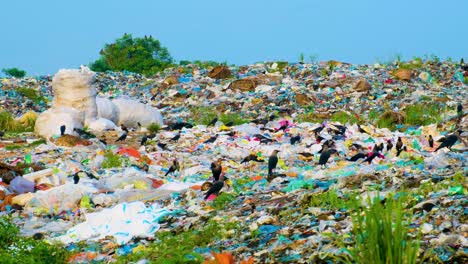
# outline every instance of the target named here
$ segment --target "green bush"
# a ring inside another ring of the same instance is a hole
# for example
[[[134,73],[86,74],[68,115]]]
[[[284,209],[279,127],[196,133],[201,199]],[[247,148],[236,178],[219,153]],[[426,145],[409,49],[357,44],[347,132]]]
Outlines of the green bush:
[[[227,114],[221,114],[219,118],[219,120],[225,124],[230,123],[228,122],[233,122],[234,125],[239,125],[250,122],[249,121],[249,120],[243,118],[240,114],[234,113],[231,113]]]
[[[16,132],[20,132],[23,131],[21,124],[14,119],[13,115],[6,111],[1,111],[0,114],[0,131]]]
[[[378,194],[375,199],[368,198],[369,208],[363,208],[358,202],[355,205],[356,212],[352,215],[353,223],[353,231],[355,246],[350,250],[352,261],[349,263],[377,264],[381,263],[408,264],[416,263],[416,259],[419,248],[419,238],[414,239],[409,235],[408,220],[411,215],[404,215],[402,197],[397,199],[392,195],[388,195],[384,204],[380,201],[380,197]]]
[[[12,223],[11,218],[4,217],[0,217],[0,257],[1,263],[49,263],[53,264],[57,263],[67,263],[70,254],[63,246],[56,244],[50,244],[44,241],[23,237],[19,235],[19,229],[16,225]]]
[[[2,68],[2,72],[9,77],[22,78],[26,75],[26,71],[18,69],[19,68],[4,68],[3,70]]]
[[[100,53],[101,57],[90,65],[91,69],[95,71],[113,70],[114,71],[128,71],[147,75],[151,75],[163,70],[171,65],[173,60],[168,50],[160,44],[159,40],[155,39],[151,36],[142,38],[133,38],[131,34],[124,34],[121,38],[117,39],[114,43],[106,44]]]
[[[225,193],[221,193],[220,195],[215,198],[212,205],[213,207],[214,208],[218,210],[224,209],[224,207],[230,203],[235,200],[236,197],[232,194]]]
[[[177,233],[169,231],[157,232],[156,235],[155,242],[151,244],[143,250],[133,254],[119,257],[118,263],[124,263],[135,262],[142,259],[146,259],[151,263],[165,264],[178,263],[203,263],[203,256],[195,252],[194,252],[196,248],[205,247],[213,241],[222,238],[228,229],[237,228],[231,224],[222,225],[213,221],[210,222],[206,223],[203,228],[197,230],[191,229]]]
[[[147,128],[147,130],[151,133],[157,133],[161,130],[161,126],[157,123],[151,123]]]
[[[123,159],[117,154],[116,154],[111,151],[107,151],[104,155],[104,159],[105,158],[102,164],[102,168],[104,169],[111,168],[116,168],[121,167],[123,163]]]
[[[201,106],[203,107],[194,107],[190,108],[191,118],[195,124],[200,125],[208,125],[216,116],[217,118],[217,112],[211,107],[205,107]]]
[[[348,124],[346,123],[353,124],[358,123],[358,119],[354,116],[342,111],[337,111],[339,112],[335,112],[331,117],[331,120],[334,121],[339,122],[343,124]]]
[[[418,104],[414,104],[410,105],[404,108],[405,116],[405,124],[412,125],[419,125],[419,126],[432,124],[434,123],[438,123],[442,121],[442,114],[445,110],[445,107],[441,107],[436,103],[422,103]]]
[[[37,103],[39,103],[42,99],[43,101],[43,97],[39,95],[39,93],[35,90],[31,88],[19,87],[21,88],[17,88],[17,92],[22,95],[34,102]]]

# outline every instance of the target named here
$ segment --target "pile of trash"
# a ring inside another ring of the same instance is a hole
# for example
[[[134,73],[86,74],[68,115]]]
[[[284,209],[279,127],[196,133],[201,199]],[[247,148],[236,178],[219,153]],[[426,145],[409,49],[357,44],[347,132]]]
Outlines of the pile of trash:
[[[74,254],[76,262],[105,261],[152,251],[152,243],[163,241],[160,235],[169,230],[173,235],[205,229],[214,224],[222,231],[219,236],[193,249],[193,254],[209,259],[213,253],[229,252],[237,261],[246,260],[261,263],[303,263],[329,261],[348,254],[347,249],[353,245],[353,209],[357,200],[365,202],[367,197],[387,199],[389,194],[405,197],[404,210],[410,214],[409,229],[414,239],[421,240],[419,257],[431,261],[453,262],[466,259],[468,246],[467,204],[467,126],[465,110],[468,103],[465,80],[467,73],[458,65],[446,62],[426,63],[416,68],[406,69],[393,65],[355,65],[333,62],[312,64],[267,63],[236,67],[219,66],[209,70],[190,65],[168,70],[152,78],[130,73],[97,73],[93,84],[99,97],[111,100],[133,99],[160,110],[165,123],[153,129],[149,124],[130,124],[116,121],[114,129],[89,131],[83,125],[77,130],[61,130],[58,122],[44,141],[31,133],[7,134],[0,138],[0,215],[11,215],[24,236],[42,235],[47,241],[63,243],[72,251],[81,246],[80,250],[91,254]],[[52,77],[29,77],[22,79],[1,79],[0,101],[9,102],[23,95],[14,92],[19,86],[34,89],[47,101],[44,106],[4,103],[1,108],[18,116],[31,110],[41,112],[53,106]],[[404,110],[407,106],[432,103],[444,110],[438,118],[422,115],[431,121],[424,125],[407,125],[412,115]],[[374,121],[387,112],[390,130]],[[134,108],[120,109],[131,114]]]

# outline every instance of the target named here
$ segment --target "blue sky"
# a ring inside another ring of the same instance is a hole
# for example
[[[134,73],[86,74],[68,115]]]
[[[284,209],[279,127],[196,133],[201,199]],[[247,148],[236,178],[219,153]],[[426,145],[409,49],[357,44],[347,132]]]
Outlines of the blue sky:
[[[379,60],[386,61],[400,53],[406,59],[427,54],[435,54],[442,58],[451,57],[458,60],[463,56],[468,60],[468,0],[391,0],[336,0],[332,1],[318,0],[238,0],[234,1],[212,0],[170,0],[164,1],[152,0],[80,0],[76,1],[56,0],[14,0],[0,3],[0,68],[17,67],[27,70],[28,74],[54,74],[59,68],[74,67],[88,63],[98,58],[100,49],[126,32],[136,36],[151,35],[160,40],[176,60],[187,59],[215,60],[238,64],[245,64],[268,60],[280,60],[297,61],[301,52],[305,54],[306,59],[311,55],[317,55],[319,60],[333,59],[355,63],[373,63]]]

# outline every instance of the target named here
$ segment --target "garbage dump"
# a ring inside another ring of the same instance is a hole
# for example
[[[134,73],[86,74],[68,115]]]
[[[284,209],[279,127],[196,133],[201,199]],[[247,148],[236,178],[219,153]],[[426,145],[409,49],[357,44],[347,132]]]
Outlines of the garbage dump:
[[[359,224],[370,219],[374,209],[394,217],[400,213],[403,228],[389,232],[405,230],[401,243],[415,246],[418,261],[429,263],[466,263],[468,250],[467,197],[467,73],[455,62],[426,62],[409,70],[390,64],[358,65],[331,61],[313,64],[270,62],[244,66],[204,68],[192,64],[170,69],[151,77],[125,72],[92,73],[89,69],[61,70],[54,76],[6,78],[0,80],[0,111],[10,112],[18,120],[31,111],[38,114],[34,133],[5,133],[0,136],[0,216],[10,216],[22,235],[60,244],[70,253],[69,261],[75,263],[121,261],[139,263],[227,263],[332,263],[356,257],[360,237],[372,234],[370,222],[360,228]],[[19,87],[32,89],[40,96],[33,100],[18,91]]]

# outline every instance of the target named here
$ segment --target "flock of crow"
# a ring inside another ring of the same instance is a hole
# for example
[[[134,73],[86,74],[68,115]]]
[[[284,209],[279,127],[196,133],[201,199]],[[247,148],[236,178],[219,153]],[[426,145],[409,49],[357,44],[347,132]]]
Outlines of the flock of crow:
[[[318,165],[324,168],[332,155],[340,155],[335,146],[335,140],[344,139],[347,127],[339,124],[330,124],[324,123],[312,130],[315,142],[305,146],[308,148],[315,144],[321,144],[321,150],[318,151],[319,157]],[[399,136],[394,146],[392,139],[388,139],[385,143],[375,144],[371,151],[359,144],[355,143],[351,145],[350,149],[356,152],[353,156],[344,158],[348,161],[353,162],[359,161],[371,163],[376,158],[384,158],[383,151],[391,151],[395,146],[397,158],[403,152],[408,150]],[[213,180],[208,186],[205,198],[206,200],[211,194],[218,195],[224,186],[227,179],[222,172],[222,162],[225,158],[221,158],[212,162],[210,167],[213,176]],[[441,144],[433,151],[436,152],[444,147],[450,149],[458,140],[462,141],[460,135],[462,131],[458,130],[438,140]],[[274,149],[268,159],[268,178],[269,182],[277,176],[274,171],[278,163],[278,154],[280,150]],[[177,142],[181,136],[181,129],[194,127],[190,123],[182,122],[169,125],[166,129],[180,131],[168,141]],[[265,160],[255,154],[250,154],[240,161],[241,164],[252,162],[264,162]],[[253,137],[260,141],[260,144],[269,144],[276,141],[265,134],[256,134]],[[171,165],[165,174],[166,176],[180,170],[180,165],[178,160],[174,159]],[[96,138],[91,132],[76,128],[73,130],[85,139]],[[126,127],[121,126],[123,133],[119,136],[115,142],[124,142],[127,138],[129,131]],[[301,143],[303,139],[301,135],[291,135],[289,144],[293,145]],[[304,160],[313,160],[315,154],[308,152],[301,152],[297,154]],[[140,144],[143,145],[147,144],[148,140],[156,137],[156,134],[146,134],[142,136]],[[258,124],[264,124],[274,120],[274,116],[268,117],[270,118],[253,120],[252,122]],[[268,129],[272,132],[285,131],[289,130],[289,123],[285,123],[278,128],[272,130]],[[321,132],[325,129],[331,135],[331,139],[326,140],[321,136]],[[217,133],[205,141],[204,144],[214,143],[218,137]],[[429,148],[434,148],[434,140],[431,134],[427,136]],[[463,109],[460,103],[457,108],[458,116],[460,121]],[[158,142],[158,147],[167,151],[167,143]],[[66,125],[60,126],[60,135],[65,135]],[[359,125],[357,126],[360,133],[371,134]],[[207,126],[213,126],[218,122],[218,118],[214,118]],[[232,137],[236,137],[236,133],[233,131],[226,134]],[[99,139],[103,144],[107,145],[106,141]],[[231,127],[234,123],[229,123],[225,125]],[[74,178],[76,183],[79,180]],[[141,124],[137,124],[141,129]]]

